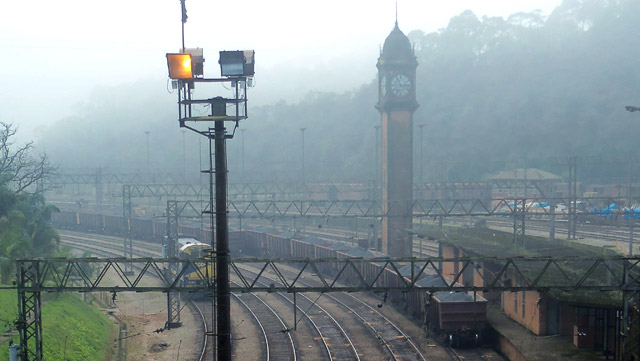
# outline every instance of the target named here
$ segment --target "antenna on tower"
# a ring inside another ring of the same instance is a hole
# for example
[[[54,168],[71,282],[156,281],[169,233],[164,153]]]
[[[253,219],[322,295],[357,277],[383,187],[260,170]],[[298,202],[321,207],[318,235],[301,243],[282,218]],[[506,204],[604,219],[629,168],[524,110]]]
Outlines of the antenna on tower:
[[[180,51],[184,52],[185,50],[185,38],[184,34],[185,28],[184,30],[184,25],[187,21],[188,15],[187,17],[187,12],[185,2],[187,0],[180,0],[181,6],[181,12],[182,18],[181,16],[182,28],[182,50]]]

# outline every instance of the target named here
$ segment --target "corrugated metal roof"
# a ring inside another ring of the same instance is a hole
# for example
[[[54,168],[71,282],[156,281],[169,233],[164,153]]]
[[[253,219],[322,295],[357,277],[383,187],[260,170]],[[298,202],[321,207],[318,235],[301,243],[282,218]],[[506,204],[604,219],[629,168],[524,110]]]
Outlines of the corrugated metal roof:
[[[488,179],[495,180],[524,180],[526,175],[526,180],[538,180],[553,181],[560,180],[561,177],[549,172],[544,171],[539,169],[531,168],[527,168],[525,173],[525,169],[519,168],[521,169],[505,170],[501,171],[495,174],[489,176]]]

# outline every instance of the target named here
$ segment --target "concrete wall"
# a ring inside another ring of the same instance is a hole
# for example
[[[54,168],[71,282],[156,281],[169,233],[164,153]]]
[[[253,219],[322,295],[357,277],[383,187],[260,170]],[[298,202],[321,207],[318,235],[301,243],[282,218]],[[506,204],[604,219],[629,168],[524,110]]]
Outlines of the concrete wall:
[[[517,292],[502,292],[501,306],[504,313],[517,322],[524,326],[536,335],[546,335],[546,314],[543,300],[541,294],[535,291],[521,291]]]
[[[442,262],[442,275],[447,278],[452,279],[452,275],[456,274],[460,268],[459,262]],[[459,257],[459,251],[456,247],[446,244],[441,243],[440,246],[441,253],[441,257],[446,258],[452,258]]]

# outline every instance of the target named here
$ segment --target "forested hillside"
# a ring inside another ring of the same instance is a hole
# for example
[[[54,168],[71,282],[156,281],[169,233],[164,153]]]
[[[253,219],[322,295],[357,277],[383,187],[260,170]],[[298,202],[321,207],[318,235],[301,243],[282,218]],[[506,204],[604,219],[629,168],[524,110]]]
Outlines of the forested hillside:
[[[624,105],[640,105],[640,28],[638,21],[640,2],[636,0],[567,0],[546,18],[537,13],[519,13],[506,18],[479,18],[469,11],[452,18],[447,28],[428,34],[400,26],[414,43],[419,64],[417,90],[419,107],[414,116],[415,124],[424,124],[424,181],[441,181],[446,168],[448,180],[479,180],[488,173],[505,168],[538,167],[559,173],[563,170],[551,167],[548,157],[567,155],[626,157],[634,152],[640,130],[640,115],[624,111]],[[377,100],[376,59],[370,59],[371,83],[353,85],[353,90],[345,93],[310,93],[299,103],[281,102],[267,106],[250,108],[250,118],[241,125],[245,130],[245,180],[286,179],[299,181],[301,164],[301,128],[305,128],[305,164],[307,181],[363,182],[374,178],[376,131],[380,116],[374,106]],[[74,126],[73,140],[68,140],[69,133],[52,127],[49,138],[42,142],[53,159],[63,165],[89,167],[107,166],[122,161],[143,163],[145,159],[144,129],[152,130],[152,161],[166,169],[183,170],[183,151],[176,118],[177,107],[169,99],[166,104],[140,94],[146,87],[130,86],[117,89],[118,96],[95,97],[78,115],[58,125]],[[241,178],[241,138],[237,136],[228,143],[231,179]],[[197,139],[194,135],[187,142],[189,168],[197,177]],[[416,126],[414,136],[416,178],[418,174],[420,133]],[[281,84],[258,83],[259,87],[284,87],[299,79],[284,79]],[[607,173],[621,173],[628,168],[607,168]]]
[[[579,155],[623,157],[634,151],[637,137],[640,132],[640,117],[625,111],[624,105],[640,103],[640,72],[638,64],[640,31],[636,16],[640,7],[637,1],[583,1],[567,0],[546,19],[535,13],[515,14],[508,18],[477,18],[472,12],[465,12],[452,19],[446,29],[430,34],[414,31],[408,35],[415,45],[418,59],[418,108],[414,118],[415,124],[424,123],[424,179],[442,180],[443,162],[447,165],[450,180],[474,180],[495,169],[523,166],[549,168],[548,156]],[[280,105],[261,109],[255,117],[265,133],[269,127],[281,128],[287,139],[296,139],[298,124],[310,127],[306,132],[306,146],[317,147],[307,151],[307,159],[324,170],[327,159],[334,161],[326,175],[354,180],[367,173],[365,168],[373,164],[375,125],[379,123],[379,115],[373,107],[377,98],[375,81],[349,94],[315,94],[299,105]],[[282,145],[265,136],[260,156],[270,156],[275,161],[283,155],[278,150]],[[416,126],[414,162],[418,164],[420,135]],[[275,148],[272,155],[265,151],[271,147]]]

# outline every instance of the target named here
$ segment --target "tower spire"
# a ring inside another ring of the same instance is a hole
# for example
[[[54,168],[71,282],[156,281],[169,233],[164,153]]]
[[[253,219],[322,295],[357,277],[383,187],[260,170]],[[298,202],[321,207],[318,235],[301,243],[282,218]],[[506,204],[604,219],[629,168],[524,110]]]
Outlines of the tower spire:
[[[396,9],[395,14],[396,15],[395,18],[395,26],[398,27],[398,3],[397,0],[395,4]]]

